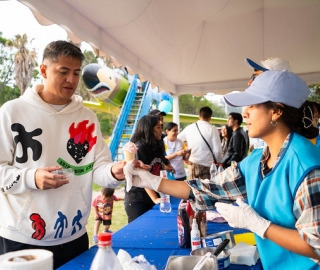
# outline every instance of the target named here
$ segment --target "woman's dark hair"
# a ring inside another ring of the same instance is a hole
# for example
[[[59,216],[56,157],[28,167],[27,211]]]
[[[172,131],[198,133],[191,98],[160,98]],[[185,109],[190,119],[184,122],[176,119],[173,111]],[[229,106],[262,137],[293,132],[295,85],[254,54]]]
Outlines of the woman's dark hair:
[[[165,128],[165,130],[168,130],[169,131],[173,128],[179,125],[177,125],[177,124],[173,122],[169,122],[169,124],[168,122]]]
[[[159,120],[157,116],[151,115],[145,115],[140,119],[138,123],[135,131],[131,139],[132,142],[135,143],[141,140],[145,142],[145,144],[149,145],[153,150],[157,149],[158,147],[162,145],[161,140],[157,140],[155,136],[153,131],[154,127],[158,124]]]
[[[227,135],[227,147],[228,147],[230,140],[231,137],[233,132],[233,129],[226,124],[223,126],[221,127],[226,127]],[[220,140],[222,141],[223,138],[221,132],[220,133]]]
[[[263,104],[269,109],[277,110],[278,109],[282,111],[282,115],[281,118],[284,123],[292,130],[301,135],[309,139],[316,138],[319,133],[319,129],[313,125],[313,120],[314,108],[311,102],[307,101],[298,109],[281,103],[271,102],[267,102]]]

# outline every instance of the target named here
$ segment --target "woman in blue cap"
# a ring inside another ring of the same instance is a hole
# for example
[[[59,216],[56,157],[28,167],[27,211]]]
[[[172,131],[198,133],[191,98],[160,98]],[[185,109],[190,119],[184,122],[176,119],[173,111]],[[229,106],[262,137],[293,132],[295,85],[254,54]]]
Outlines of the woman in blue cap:
[[[249,137],[262,139],[267,143],[265,148],[255,150],[236,166],[231,166],[215,177],[212,182],[205,180],[189,180],[182,182],[171,182],[160,177],[151,176],[146,172],[140,169],[136,169],[128,163],[125,168],[126,175],[133,174],[133,185],[140,186],[146,186],[177,197],[195,200],[197,208],[201,210],[217,209],[232,227],[245,228],[254,232],[258,249],[264,269],[319,269],[320,246],[320,151],[308,139],[317,136],[318,132],[314,119],[312,105],[307,101],[310,91],[306,84],[296,75],[288,71],[267,71],[257,77],[250,87],[243,92],[231,93],[224,96],[226,102],[232,106],[248,106],[243,113],[248,129]],[[236,201],[237,205],[231,204]]]

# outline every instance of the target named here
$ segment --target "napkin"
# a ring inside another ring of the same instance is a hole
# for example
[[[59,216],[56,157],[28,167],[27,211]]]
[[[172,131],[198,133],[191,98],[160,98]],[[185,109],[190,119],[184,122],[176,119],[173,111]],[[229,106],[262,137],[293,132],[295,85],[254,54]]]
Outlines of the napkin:
[[[133,160],[132,160],[128,162],[127,162],[123,169],[125,175],[126,181],[126,191],[129,192],[131,190],[132,186],[132,177],[133,177],[132,173],[134,168],[133,168],[132,164]]]
[[[122,249],[119,249],[118,254],[117,256],[123,268],[123,270],[157,270],[155,266],[150,264],[145,258],[143,255],[135,256],[137,257],[131,258],[131,257],[129,253]]]
[[[228,250],[231,254],[230,258],[230,262],[234,264],[245,265],[252,266],[250,265],[255,265],[258,259],[260,258],[257,250],[256,246],[249,245],[245,243],[241,242],[235,246],[231,249]]]

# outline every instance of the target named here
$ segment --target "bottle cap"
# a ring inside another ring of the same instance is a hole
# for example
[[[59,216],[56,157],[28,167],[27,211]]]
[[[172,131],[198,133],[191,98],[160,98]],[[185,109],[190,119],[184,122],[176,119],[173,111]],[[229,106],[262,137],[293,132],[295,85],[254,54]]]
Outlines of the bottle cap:
[[[112,238],[112,234],[110,233],[99,233],[98,236],[98,241],[102,242],[106,242],[111,241]]]

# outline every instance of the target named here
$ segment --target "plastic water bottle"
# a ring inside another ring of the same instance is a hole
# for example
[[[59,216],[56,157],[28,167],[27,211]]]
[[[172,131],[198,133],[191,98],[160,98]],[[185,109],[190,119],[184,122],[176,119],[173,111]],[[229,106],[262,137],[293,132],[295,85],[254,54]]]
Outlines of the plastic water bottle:
[[[171,212],[171,206],[170,199],[170,195],[164,193],[160,193],[161,198],[160,205],[160,211],[163,212],[167,213]]]
[[[196,219],[194,218],[192,222],[191,239],[191,249],[193,250],[201,248],[201,240],[200,233]]]
[[[224,169],[222,165],[223,164],[219,164],[218,171],[218,173],[222,173],[220,172],[224,171]]]
[[[217,168],[215,162],[213,161],[210,167],[210,180],[212,180],[217,173]]]
[[[112,234],[110,233],[100,233],[98,236],[98,250],[95,256],[91,265],[90,270],[123,270],[122,266],[120,262],[112,248]]]

